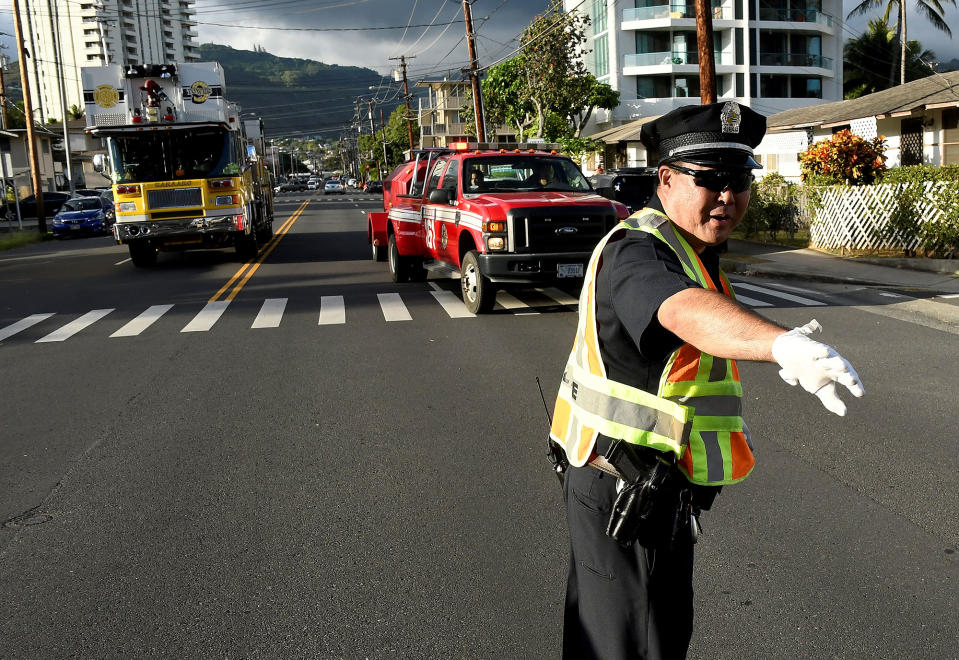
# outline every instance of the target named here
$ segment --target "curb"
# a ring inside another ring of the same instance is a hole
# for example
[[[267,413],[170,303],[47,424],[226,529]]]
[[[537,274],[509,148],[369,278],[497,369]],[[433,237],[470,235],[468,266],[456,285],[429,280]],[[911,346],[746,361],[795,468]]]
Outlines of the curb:
[[[888,283],[874,280],[834,276],[816,273],[783,270],[772,266],[762,266],[752,263],[738,261],[732,258],[721,258],[720,263],[724,273],[734,273],[746,276],[761,276],[780,279],[797,279],[834,284],[850,284],[868,286],[888,286]]]

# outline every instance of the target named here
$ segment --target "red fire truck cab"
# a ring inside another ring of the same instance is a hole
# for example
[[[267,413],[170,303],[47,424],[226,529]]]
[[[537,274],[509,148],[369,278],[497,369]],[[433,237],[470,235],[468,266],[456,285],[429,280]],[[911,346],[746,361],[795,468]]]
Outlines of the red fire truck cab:
[[[388,260],[393,282],[425,281],[428,270],[460,275],[463,301],[473,314],[491,310],[498,286],[506,284],[529,285],[583,277],[591,252],[604,234],[629,214],[624,204],[597,195],[573,161],[550,150],[523,148],[486,148],[460,143],[450,148],[414,150],[412,160],[396,168],[384,183],[384,211],[369,214],[368,234],[374,261]]]

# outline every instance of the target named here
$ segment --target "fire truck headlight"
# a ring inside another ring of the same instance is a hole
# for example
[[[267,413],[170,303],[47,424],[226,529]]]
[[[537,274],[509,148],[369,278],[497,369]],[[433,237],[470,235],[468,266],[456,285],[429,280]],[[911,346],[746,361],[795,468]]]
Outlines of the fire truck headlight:
[[[120,202],[117,207],[120,212],[134,212],[137,210],[135,202]]]
[[[215,199],[215,205],[233,205],[238,203],[237,196],[233,195],[226,195],[224,196],[217,196]]]
[[[491,237],[487,239],[487,246],[490,251],[500,251],[505,250],[505,238],[501,237]]]

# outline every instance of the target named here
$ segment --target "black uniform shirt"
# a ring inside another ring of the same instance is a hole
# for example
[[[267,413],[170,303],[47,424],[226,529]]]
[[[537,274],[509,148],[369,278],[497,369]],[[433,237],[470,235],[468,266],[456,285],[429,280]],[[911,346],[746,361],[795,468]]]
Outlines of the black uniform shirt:
[[[644,231],[626,231],[620,240],[610,241],[604,248],[596,288],[597,323],[601,355],[609,378],[656,394],[661,375],[669,356],[683,344],[682,340],[661,325],[657,316],[660,306],[667,298],[688,288],[701,286],[686,275],[678,257],[664,242]],[[718,284],[719,253],[708,246],[699,256],[711,278]],[[654,195],[646,207],[664,212],[658,196]]]

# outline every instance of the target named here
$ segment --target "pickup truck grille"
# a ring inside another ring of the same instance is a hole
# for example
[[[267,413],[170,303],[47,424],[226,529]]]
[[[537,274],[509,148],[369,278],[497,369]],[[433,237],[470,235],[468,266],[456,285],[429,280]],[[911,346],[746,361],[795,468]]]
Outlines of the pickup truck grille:
[[[520,253],[551,252],[574,252],[591,251],[599,241],[617,222],[617,217],[613,209],[606,207],[534,207],[530,208],[513,209],[510,213],[513,225],[515,252]]]
[[[147,191],[147,200],[149,209],[176,208],[181,207],[202,206],[202,197],[200,188],[181,188],[177,189],[156,189]]]

